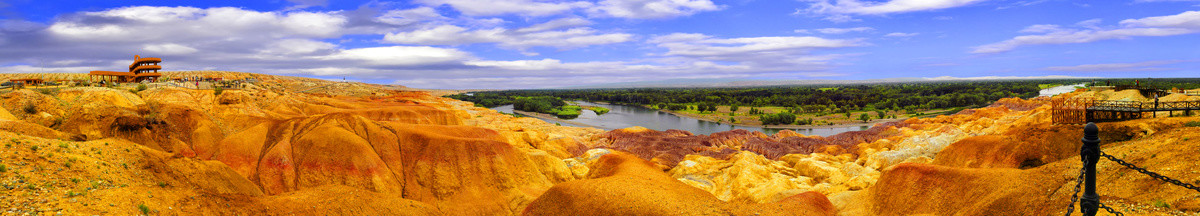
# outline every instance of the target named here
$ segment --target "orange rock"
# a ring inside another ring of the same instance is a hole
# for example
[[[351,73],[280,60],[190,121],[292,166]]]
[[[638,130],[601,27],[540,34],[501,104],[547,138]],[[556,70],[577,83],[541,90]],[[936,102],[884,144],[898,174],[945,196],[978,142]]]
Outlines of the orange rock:
[[[672,178],[657,168],[654,164],[630,154],[621,152],[615,152],[601,156],[594,169],[588,174],[589,179],[566,182],[556,185],[532,202],[524,211],[524,215],[834,215],[835,211],[831,203],[821,194],[812,192],[799,194],[774,203],[756,204],[732,203],[721,201],[709,193],[682,183]]]

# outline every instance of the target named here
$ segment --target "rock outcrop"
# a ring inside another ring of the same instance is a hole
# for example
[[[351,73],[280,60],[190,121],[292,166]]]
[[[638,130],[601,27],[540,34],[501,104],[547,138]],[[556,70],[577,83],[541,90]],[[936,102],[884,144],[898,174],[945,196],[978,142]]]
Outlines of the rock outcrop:
[[[657,165],[630,154],[619,152],[601,155],[588,175],[588,179],[557,184],[531,203],[524,211],[524,215],[835,215],[835,209],[823,195],[812,192],[797,194],[776,202],[759,204],[750,204],[721,201],[709,193],[677,181],[661,171]]]

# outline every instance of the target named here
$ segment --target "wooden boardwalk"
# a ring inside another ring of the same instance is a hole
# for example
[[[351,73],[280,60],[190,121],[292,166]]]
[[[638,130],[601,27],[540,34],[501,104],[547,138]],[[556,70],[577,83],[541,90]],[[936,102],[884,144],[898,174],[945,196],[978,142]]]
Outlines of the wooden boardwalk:
[[[1192,110],[1200,110],[1200,101],[1153,102],[1125,101],[1099,100],[1089,99],[1057,99],[1052,101],[1052,121],[1057,124],[1083,124],[1089,122],[1104,122],[1119,121],[1143,118],[1147,112],[1152,114],[1148,116],[1156,116],[1156,112],[1171,112],[1178,111],[1189,112]]]

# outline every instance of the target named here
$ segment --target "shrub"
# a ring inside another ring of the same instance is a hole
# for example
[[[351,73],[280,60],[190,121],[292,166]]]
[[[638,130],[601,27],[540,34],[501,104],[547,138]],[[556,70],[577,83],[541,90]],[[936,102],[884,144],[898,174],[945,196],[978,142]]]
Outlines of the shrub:
[[[1,164],[0,165],[0,172],[7,172],[7,167],[5,165]]]
[[[862,113],[859,117],[858,119],[865,123],[866,122],[867,122],[872,118],[866,113]]]
[[[789,112],[782,112],[780,113],[763,115],[760,119],[763,125],[782,124],[791,124],[796,121],[796,116]]]
[[[34,104],[30,103],[28,104],[27,104],[23,107],[23,111],[28,114],[37,114],[38,112],[37,108]]]
[[[737,105],[731,105],[730,107],[730,111],[732,112],[736,112],[740,107]]]
[[[143,214],[149,214],[150,211],[149,207],[143,204],[139,204],[137,207],[142,213]]]
[[[214,89],[214,95],[219,95],[223,92],[223,88],[220,86],[215,86]]]
[[[46,88],[40,88],[42,89],[37,89],[37,93],[38,92],[42,94],[49,95],[54,95],[55,93],[56,92],[52,89]]]
[[[36,145],[34,145],[30,147],[31,150],[36,152],[40,147]]]
[[[1200,121],[1193,121],[1185,123],[1185,126],[1190,127],[1200,127]]]
[[[1152,202],[1152,204],[1153,206],[1161,208],[1171,208],[1170,204],[1167,203],[1162,200],[1156,200]]]
[[[558,109],[551,110],[551,112],[560,118],[566,119],[570,119],[577,118],[581,113],[582,108],[578,106],[573,106],[567,105],[569,106],[563,106]]]
[[[610,109],[602,107],[588,107],[589,110],[591,110],[598,115],[602,115],[610,111]]]
[[[138,92],[143,91],[147,89],[147,86],[144,84],[138,84],[137,88],[136,86],[136,91]]]

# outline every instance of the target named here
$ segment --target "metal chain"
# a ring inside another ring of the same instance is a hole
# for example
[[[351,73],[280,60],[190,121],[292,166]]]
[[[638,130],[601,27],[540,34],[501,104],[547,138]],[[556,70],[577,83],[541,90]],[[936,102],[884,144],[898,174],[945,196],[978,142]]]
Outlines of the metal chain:
[[[1072,195],[1070,204],[1065,215],[1068,216],[1073,213],[1074,209],[1079,197],[1078,196],[1081,190],[1081,186],[1084,181],[1085,169],[1088,162],[1086,157],[1081,157],[1083,164],[1080,169],[1080,172],[1076,180],[1077,184],[1074,188],[1074,192]]]
[[[1099,203],[1099,207],[1104,209],[1110,213],[1119,216],[1123,216],[1123,213],[1122,213],[1111,208],[1102,203]]]
[[[1100,156],[1107,158],[1119,164],[1147,175],[1153,178],[1173,184],[1193,190],[1200,192],[1200,187],[1167,177],[1151,171],[1136,166],[1123,160],[1115,158],[1115,157],[1107,154],[1100,150]]]

